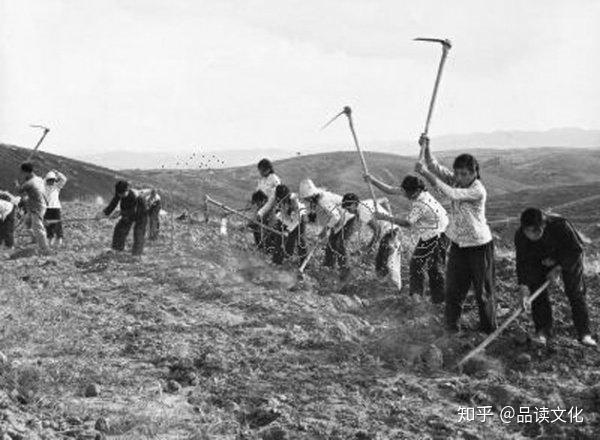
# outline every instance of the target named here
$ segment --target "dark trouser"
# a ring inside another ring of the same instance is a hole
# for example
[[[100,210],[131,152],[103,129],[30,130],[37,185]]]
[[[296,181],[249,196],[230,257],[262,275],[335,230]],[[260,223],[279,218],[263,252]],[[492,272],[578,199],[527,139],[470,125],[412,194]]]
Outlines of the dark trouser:
[[[159,235],[160,224],[159,215],[161,208],[160,204],[155,204],[149,211],[148,218],[149,236],[149,240],[153,241],[157,239]]]
[[[123,251],[125,246],[125,242],[132,225],[134,225],[132,255],[141,255],[143,251],[145,239],[146,228],[148,220],[148,215],[144,214],[137,217],[124,216],[120,218],[114,229],[112,245],[113,250]]]
[[[565,293],[569,300],[572,312],[573,322],[579,337],[580,338],[587,334],[590,334],[590,326],[589,315],[585,299],[586,291],[586,287],[583,275],[583,259],[581,255],[579,257],[568,262],[562,262],[562,277]],[[531,305],[533,319],[536,331],[541,332],[551,337],[553,323],[551,302],[549,296],[547,289],[534,300]],[[528,285],[531,293],[535,292],[545,281],[549,269],[540,265],[540,267],[530,272],[535,274]]]
[[[302,220],[298,226],[287,235],[287,237],[282,237],[273,233],[273,263],[281,265],[285,257],[293,256],[296,248],[298,249],[298,254],[301,259],[305,258],[307,252],[305,238],[305,224]],[[280,222],[276,227],[279,231],[284,229]]]
[[[410,261],[409,274],[410,295],[416,294],[422,296],[424,291],[425,277],[426,272],[429,278],[429,286],[433,303],[443,303],[445,296],[445,280],[446,258],[449,241],[443,233],[438,236],[432,238],[428,240],[419,240]]]
[[[340,269],[347,269],[347,262],[345,242],[352,235],[356,218],[354,217],[345,224],[340,231],[334,234],[333,230],[330,234],[328,244],[325,251],[324,266],[334,268],[336,260]]]
[[[0,221],[0,245],[5,244],[7,248],[12,248],[14,245],[14,233],[15,225],[16,207],[7,216],[4,221]]]
[[[255,222],[250,222],[249,227],[253,232],[254,239],[255,243],[259,249],[265,248],[269,252],[273,250],[271,244],[273,241],[272,233],[263,228]],[[271,226],[272,221],[268,221],[274,217],[272,217],[272,209],[262,217],[262,222],[267,226]]]
[[[494,243],[491,241],[484,245],[472,247],[460,247],[452,242],[448,258],[446,278],[446,301],[445,314],[447,328],[452,331],[458,331],[458,324],[462,311],[462,305],[471,286],[472,285],[479,308],[480,330],[489,333],[496,329],[495,285]]]
[[[47,238],[51,239],[55,237],[59,239],[63,239],[63,234],[62,221],[54,222],[61,219],[61,208],[48,208],[45,213],[44,220],[53,221],[47,224],[46,227]]]

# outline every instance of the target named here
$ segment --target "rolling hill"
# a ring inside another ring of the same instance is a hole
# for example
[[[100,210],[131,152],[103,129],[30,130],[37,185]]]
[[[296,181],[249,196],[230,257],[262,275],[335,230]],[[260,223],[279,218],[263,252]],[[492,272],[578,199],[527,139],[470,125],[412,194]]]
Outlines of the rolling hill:
[[[131,181],[138,186],[154,186],[154,182],[143,176],[134,176],[130,173],[112,170],[84,162],[44,152],[39,152],[32,161],[36,168],[36,174],[43,176],[48,171],[52,169],[58,169],[68,177],[69,181],[62,192],[61,197],[64,201],[77,200],[94,200],[99,196],[105,199],[112,196],[116,179],[125,179]],[[31,150],[11,145],[0,144],[0,188],[14,193],[15,181],[18,177],[20,164],[26,160]]]
[[[67,175],[69,182],[62,192],[63,200],[88,199],[98,196],[106,198],[112,194],[115,180],[121,178],[127,179],[132,178],[125,173],[116,172],[109,169],[55,155],[41,152],[33,160],[37,174],[42,176],[51,169],[57,169]],[[14,187],[14,182],[18,176],[20,164],[26,160],[31,150],[9,145],[0,144],[0,188],[12,191]]]
[[[470,151],[481,161],[482,176],[489,193],[490,216],[494,218],[510,215],[530,204],[539,204],[544,207],[558,205],[600,193],[600,149],[538,149],[503,150],[483,149]],[[167,170],[129,171],[133,176],[159,182],[160,186],[172,188],[191,204],[199,204],[205,193],[238,207],[245,204],[254,188],[257,178],[255,165],[243,167],[212,170]],[[316,184],[340,193],[355,192],[362,197],[369,197],[368,190],[362,178],[362,168],[355,152],[331,152],[275,161],[276,172],[296,191],[300,180],[310,176]],[[382,153],[367,152],[365,156],[371,172],[389,182],[398,184],[405,175],[412,172],[416,158]],[[443,163],[451,165],[455,152],[443,152],[438,155]],[[399,208],[405,207],[407,202],[399,197],[391,201]]]

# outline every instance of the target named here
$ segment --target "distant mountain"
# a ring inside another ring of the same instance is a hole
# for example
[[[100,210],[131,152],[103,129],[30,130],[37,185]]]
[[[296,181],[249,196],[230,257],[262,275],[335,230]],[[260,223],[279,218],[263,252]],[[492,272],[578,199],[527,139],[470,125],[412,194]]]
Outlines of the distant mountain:
[[[78,155],[78,159],[116,170],[137,169],[171,169],[228,168],[254,164],[264,156],[276,160],[337,150],[354,151],[353,145],[349,142],[335,146],[319,146],[273,149],[238,149],[217,151],[162,152],[150,151],[146,152],[112,151],[88,155]],[[587,130],[575,128],[558,128],[545,131],[497,131],[489,133],[479,133],[432,136],[432,147],[436,150],[489,149],[519,149],[543,147],[574,148],[600,147],[600,130]],[[409,141],[363,141],[363,148],[368,151],[413,156],[418,152],[417,139]]]

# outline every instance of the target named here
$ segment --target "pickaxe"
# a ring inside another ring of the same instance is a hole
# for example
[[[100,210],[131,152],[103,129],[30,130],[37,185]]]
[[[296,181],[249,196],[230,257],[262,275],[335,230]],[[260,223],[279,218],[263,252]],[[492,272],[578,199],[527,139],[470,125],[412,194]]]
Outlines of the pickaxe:
[[[324,125],[321,130],[325,129],[339,117],[344,114],[347,116],[350,128],[357,151],[358,151],[361,162],[363,168],[364,174],[368,174],[368,170],[366,162],[362,151],[358,141],[356,133],[354,128],[352,116],[352,111],[349,106],[345,106],[341,112],[339,113]],[[368,185],[374,205],[375,212],[377,213],[378,211],[377,201],[372,184],[368,181]]]
[[[36,128],[40,128],[44,131],[43,132],[39,140],[34,148],[27,158],[26,162],[28,162],[32,159],[39,147],[50,130],[50,129],[44,126],[40,125],[30,125],[31,127]]]
[[[437,74],[432,96],[430,102],[427,118],[422,136],[427,136],[428,134],[429,126],[432,115],[436,97],[443,69],[448,52],[452,46],[450,40],[446,39],[446,40],[431,38],[415,38],[414,41],[422,41],[440,43],[442,46],[442,54],[438,68]],[[422,148],[419,157],[421,160],[423,156],[423,152]]]
[[[522,304],[505,322],[492,333],[482,342],[478,346],[472,350],[459,361],[458,366],[460,369],[465,363],[465,362],[480,352],[502,333],[508,326],[511,323],[521,315],[525,310]],[[547,289],[551,281],[545,281],[537,290],[526,299],[526,303],[530,304]]]

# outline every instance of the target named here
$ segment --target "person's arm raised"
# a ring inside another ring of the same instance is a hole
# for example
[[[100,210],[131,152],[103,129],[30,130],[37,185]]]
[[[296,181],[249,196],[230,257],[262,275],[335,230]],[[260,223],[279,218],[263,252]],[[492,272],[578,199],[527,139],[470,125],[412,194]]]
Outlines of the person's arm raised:
[[[423,152],[421,161],[428,170],[445,183],[450,184],[454,184],[454,174],[451,170],[444,166],[439,163],[435,157],[431,154],[430,145],[430,141],[428,137],[422,135],[419,140],[419,144]]]
[[[363,178],[367,183],[371,183],[379,189],[384,192],[388,194],[403,194],[402,188],[397,187],[389,185],[369,174],[363,174]]]

